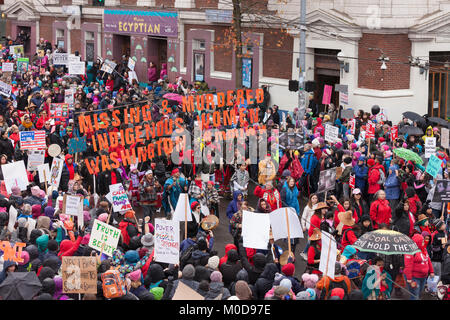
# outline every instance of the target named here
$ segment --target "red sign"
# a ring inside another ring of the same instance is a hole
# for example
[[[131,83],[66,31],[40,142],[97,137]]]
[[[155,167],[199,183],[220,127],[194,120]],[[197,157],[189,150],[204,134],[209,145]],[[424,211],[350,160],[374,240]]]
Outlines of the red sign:
[[[350,175],[349,182],[349,186],[352,190],[353,189],[355,188],[355,177],[354,175]]]
[[[356,119],[351,119],[353,120],[349,120],[350,128],[352,136],[353,135],[355,135]]]
[[[366,138],[373,139],[375,138],[375,124],[372,122],[368,122],[367,127]]]
[[[393,127],[392,125],[391,132],[391,141],[394,141],[397,137],[398,139],[398,127],[399,126],[395,125]]]

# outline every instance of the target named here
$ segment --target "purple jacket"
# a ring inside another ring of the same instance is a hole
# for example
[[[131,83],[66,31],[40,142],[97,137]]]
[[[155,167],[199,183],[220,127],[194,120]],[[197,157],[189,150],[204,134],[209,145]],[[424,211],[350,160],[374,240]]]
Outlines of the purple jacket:
[[[158,80],[157,74],[157,70],[156,67],[149,67],[148,70],[147,74],[148,78],[149,83],[150,82],[154,82]]]

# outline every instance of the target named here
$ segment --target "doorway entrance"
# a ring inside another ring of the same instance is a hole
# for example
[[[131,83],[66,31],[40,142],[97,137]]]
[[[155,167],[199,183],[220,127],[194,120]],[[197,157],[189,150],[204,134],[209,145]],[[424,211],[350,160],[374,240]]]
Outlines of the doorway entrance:
[[[450,51],[444,52],[430,52],[430,67],[433,70],[429,72],[429,91],[428,110],[428,114],[433,117],[439,117],[447,120],[450,116],[450,98],[449,94],[450,88]]]
[[[31,46],[31,27],[27,26],[17,26],[17,38],[23,44],[24,50],[24,54],[27,56],[31,55],[30,54]]]
[[[152,62],[156,65],[158,74],[158,76],[160,72],[162,67],[163,62],[167,64],[167,39],[165,38],[156,38],[148,37],[148,50],[147,54],[148,58],[148,65],[151,61]]]
[[[314,100],[319,107],[319,112],[324,112],[326,107],[322,102],[323,94],[325,85],[329,85],[333,87],[332,91],[331,102],[337,107],[339,107],[339,97],[338,92],[334,91],[335,84],[340,84],[340,71],[339,62],[337,59],[337,54],[340,50],[322,49],[315,49],[315,56],[314,79],[316,83],[316,89],[314,93]]]
[[[113,37],[113,56],[114,58],[117,62],[121,62],[124,55],[128,57],[130,56],[130,36],[124,35],[118,35],[114,34]]]

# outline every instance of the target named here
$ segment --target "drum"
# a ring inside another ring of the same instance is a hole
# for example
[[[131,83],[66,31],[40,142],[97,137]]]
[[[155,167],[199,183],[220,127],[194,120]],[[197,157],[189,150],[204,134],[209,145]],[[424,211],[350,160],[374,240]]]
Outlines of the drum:
[[[201,222],[201,226],[205,231],[214,230],[219,224],[219,219],[214,215],[208,215],[208,216],[204,218]]]

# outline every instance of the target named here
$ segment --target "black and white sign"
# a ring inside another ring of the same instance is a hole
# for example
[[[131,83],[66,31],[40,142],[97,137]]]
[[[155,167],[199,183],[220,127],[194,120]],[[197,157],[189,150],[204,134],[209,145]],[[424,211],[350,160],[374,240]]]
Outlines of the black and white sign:
[[[450,201],[450,180],[438,180],[437,179],[436,186],[433,197],[433,202],[438,202],[438,203],[446,201]]]
[[[0,94],[1,94],[7,97],[10,97],[12,88],[11,85],[8,84],[1,81],[0,82]]]
[[[318,187],[317,193],[321,193],[326,191],[333,190],[335,189],[336,177],[336,168],[330,168],[332,169],[325,170],[320,172],[319,182]]]

